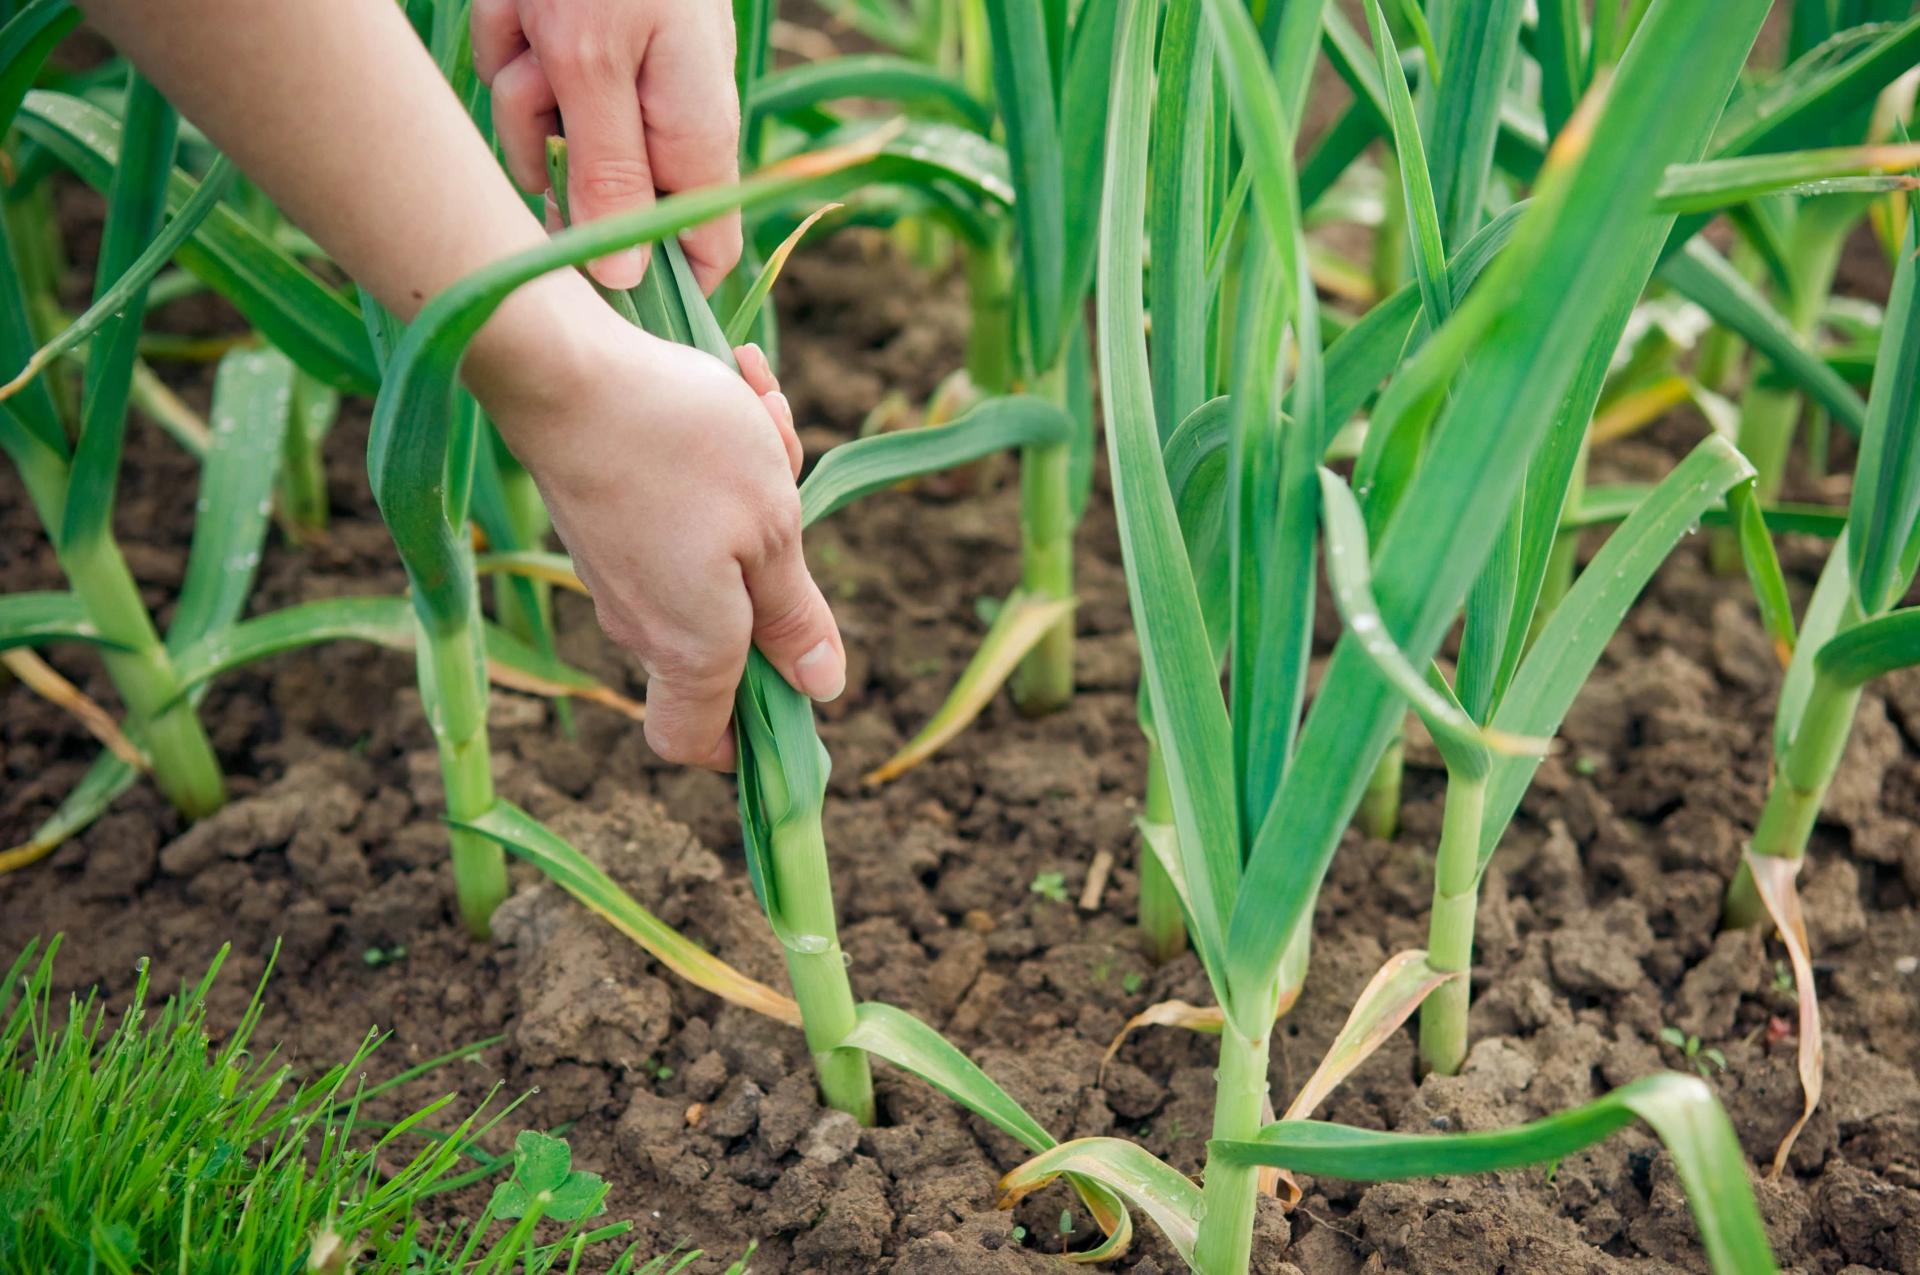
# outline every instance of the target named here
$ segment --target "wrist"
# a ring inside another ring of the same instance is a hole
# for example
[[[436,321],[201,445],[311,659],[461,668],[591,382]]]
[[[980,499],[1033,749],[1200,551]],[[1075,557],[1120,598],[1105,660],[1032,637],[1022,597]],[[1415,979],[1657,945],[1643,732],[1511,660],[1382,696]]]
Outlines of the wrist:
[[[618,342],[620,319],[576,270],[568,269],[547,274],[513,291],[474,337],[462,362],[462,378],[522,462],[535,467],[542,459],[578,450],[580,441],[565,436],[572,414],[565,410],[606,367]]]

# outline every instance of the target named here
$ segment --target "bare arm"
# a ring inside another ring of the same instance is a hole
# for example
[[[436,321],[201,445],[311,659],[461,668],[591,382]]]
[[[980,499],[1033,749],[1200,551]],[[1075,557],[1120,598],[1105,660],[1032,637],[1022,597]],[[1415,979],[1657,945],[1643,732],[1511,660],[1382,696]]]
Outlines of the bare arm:
[[[844,680],[844,656],[833,618],[801,559],[792,415],[757,350],[743,359],[752,387],[710,358],[648,337],[620,321],[579,274],[563,270],[518,290],[474,340],[464,370],[469,384],[538,481],[609,633],[636,653],[650,674],[648,737],[671,760],[723,767],[731,762],[730,705],[749,641],[756,641],[793,684],[818,698],[833,698]],[[472,271],[539,241],[545,230],[527,210],[392,0],[80,0],[89,17],[294,220],[388,308],[410,319],[430,296]],[[624,0],[577,0],[588,7],[619,9]]]

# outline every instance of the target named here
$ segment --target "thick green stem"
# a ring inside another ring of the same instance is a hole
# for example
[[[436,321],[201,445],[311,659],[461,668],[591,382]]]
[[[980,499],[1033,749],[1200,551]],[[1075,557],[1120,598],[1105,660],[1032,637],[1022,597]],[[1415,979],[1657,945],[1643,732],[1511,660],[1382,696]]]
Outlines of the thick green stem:
[[[1432,992],[1422,1004],[1420,1018],[1420,1056],[1426,1069],[1446,1075],[1456,1074],[1465,1060],[1468,1038],[1469,984],[1479,877],[1479,853],[1486,793],[1486,777],[1471,778],[1449,773],[1441,836],[1437,852],[1427,960],[1436,971],[1460,975]]]
[[[1404,732],[1395,734],[1376,766],[1363,794],[1359,810],[1360,827],[1366,835],[1381,840],[1391,840],[1397,835],[1404,767]]]
[[[987,246],[969,246],[964,254],[971,304],[971,319],[966,348],[966,366],[970,379],[983,395],[991,396],[1009,393],[1013,383],[1013,302],[1010,256],[1003,242]]]
[[[1829,787],[1844,754],[1862,690],[1858,685],[1844,685],[1817,671],[1792,743],[1777,765],[1750,845],[1754,854],[1797,860],[1803,856]],[[1735,928],[1758,924],[1768,916],[1746,865],[1742,863],[1727,894],[1723,923]]]
[[[201,818],[223,805],[227,795],[219,765],[203,728],[181,689],[170,659],[139,597],[137,586],[112,539],[103,535],[67,547],[60,555],[61,564],[75,592],[99,631],[125,644],[127,650],[104,652],[106,668],[129,711],[131,731],[148,753],[157,786],[187,818]]]
[[[1022,560],[1022,593],[1049,599],[1068,600],[1073,596],[1073,531],[1070,445],[1025,448],[1021,464]],[[1070,613],[1045,635],[1023,660],[1012,681],[1014,700],[1023,713],[1033,716],[1057,710],[1071,699],[1074,681],[1074,618]],[[1041,378],[1035,389],[1053,403],[1065,404],[1065,360]]]
[[[1253,1165],[1225,1164],[1210,1156],[1206,1165],[1194,1265],[1203,1275],[1243,1275],[1249,1268],[1259,1169]],[[1219,1140],[1249,1140],[1256,1137],[1263,1122],[1268,1085],[1269,1050],[1267,1033],[1251,1038],[1241,1035],[1229,1017],[1221,1037],[1212,1138]]]
[[[773,829],[773,860],[786,921],[792,930],[783,937],[789,974],[808,1045],[815,1062],[822,1098],[830,1106],[853,1115],[863,1126],[874,1123],[874,1104],[869,1063],[864,1051],[838,1047],[856,1026],[855,1003],[849,982],[846,959],[839,944],[822,828],[816,810],[785,819]]]
[[[476,622],[470,621],[437,633],[421,626],[418,663],[431,726],[439,749],[448,817],[456,823],[477,819],[491,809],[495,801],[486,716],[488,691]],[[509,893],[504,851],[498,843],[475,832],[455,826],[449,834],[457,908],[467,929],[476,940],[489,937],[491,914]]]
[[[1187,942],[1183,911],[1173,880],[1149,842],[1143,837],[1138,860],[1139,892],[1138,914],[1143,948],[1155,963],[1165,962],[1185,949]],[[1170,791],[1161,752],[1149,734],[1146,795],[1141,823],[1162,829],[1159,835],[1170,839],[1177,836]]]

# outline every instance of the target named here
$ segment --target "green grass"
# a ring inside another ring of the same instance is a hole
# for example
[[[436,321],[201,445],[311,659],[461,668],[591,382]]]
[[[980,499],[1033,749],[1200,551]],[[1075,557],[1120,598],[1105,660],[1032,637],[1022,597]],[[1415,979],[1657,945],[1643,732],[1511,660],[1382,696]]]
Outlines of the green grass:
[[[257,1039],[265,975],[235,1024],[212,1022],[207,1002],[228,953],[224,947],[203,977],[154,1006],[144,959],[131,1000],[116,1018],[95,992],[63,1003],[53,993],[58,940],[30,943],[7,972],[0,1024],[0,1270],[27,1272],[94,1271],[126,1275],[277,1275],[297,1271],[398,1275],[573,1272],[583,1260],[623,1275],[671,1275],[699,1254],[646,1257],[622,1241],[632,1224],[594,1222],[604,1211],[605,1181],[571,1168],[565,1141],[535,1132],[522,1133],[511,1157],[493,1157],[478,1145],[518,1104],[487,1102],[456,1121],[450,1095],[387,1122],[367,1119],[365,1103],[390,1088],[473,1051],[463,1050],[375,1085],[366,1079],[383,1036],[373,1032],[341,1063],[303,1077]],[[499,1180],[491,1201],[477,1218],[447,1222],[425,1205],[430,1198],[486,1178]]]

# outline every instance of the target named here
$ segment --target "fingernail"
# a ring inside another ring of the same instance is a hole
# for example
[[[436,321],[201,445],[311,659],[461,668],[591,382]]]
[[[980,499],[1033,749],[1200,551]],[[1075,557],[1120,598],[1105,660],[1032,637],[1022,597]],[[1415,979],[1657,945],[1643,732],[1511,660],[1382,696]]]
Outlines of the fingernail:
[[[623,250],[595,262],[592,268],[593,275],[603,286],[616,289],[631,289],[640,283],[646,267],[646,255],[644,249],[636,247]]]
[[[816,702],[829,702],[839,697],[845,686],[845,669],[831,643],[823,639],[797,661],[795,667],[802,691]]]
[[[744,360],[751,363],[756,370],[770,372],[770,366],[762,349],[757,343],[748,342],[741,347]]]

